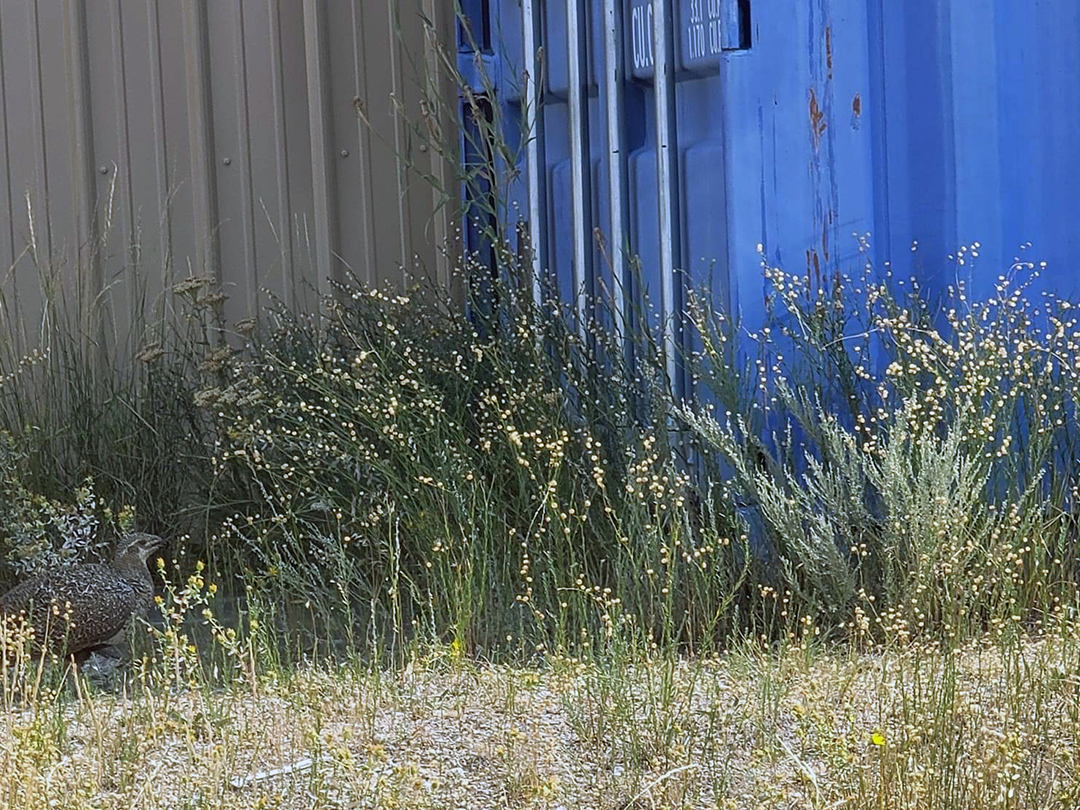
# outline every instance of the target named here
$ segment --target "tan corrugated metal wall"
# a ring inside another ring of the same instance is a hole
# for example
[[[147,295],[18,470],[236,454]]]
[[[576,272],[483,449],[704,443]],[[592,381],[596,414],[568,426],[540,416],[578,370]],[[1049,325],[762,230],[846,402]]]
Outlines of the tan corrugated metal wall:
[[[368,283],[402,279],[402,268],[446,282],[447,271],[439,249],[448,237],[450,211],[439,208],[437,192],[404,167],[406,155],[426,171],[445,176],[437,155],[410,141],[408,128],[392,111],[394,98],[412,115],[418,114],[417,64],[435,61],[423,18],[434,22],[443,43],[452,39],[453,3],[448,0],[1,0],[0,5],[0,250],[1,340],[18,326],[30,343],[41,308],[39,268],[52,267],[66,296],[89,301],[133,274],[140,280],[128,294],[149,302],[187,275],[213,275],[229,296],[223,315],[229,323],[258,311],[266,287],[297,309],[311,308],[327,280],[353,274]],[[355,98],[363,99],[371,130],[355,115]],[[124,321],[123,309],[113,294],[111,308]]]

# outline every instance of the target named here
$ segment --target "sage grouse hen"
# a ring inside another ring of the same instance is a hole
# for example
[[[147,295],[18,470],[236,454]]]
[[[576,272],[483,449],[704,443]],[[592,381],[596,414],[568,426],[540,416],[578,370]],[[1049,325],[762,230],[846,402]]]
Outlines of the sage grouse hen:
[[[133,618],[145,616],[153,605],[153,585],[147,565],[148,558],[166,544],[161,537],[135,532],[120,542],[111,564],[83,564],[56,571],[19,584],[0,597],[0,611],[7,620],[22,618],[34,629],[35,637],[33,647],[39,650],[43,641],[51,651],[83,659],[93,650],[120,643]]]

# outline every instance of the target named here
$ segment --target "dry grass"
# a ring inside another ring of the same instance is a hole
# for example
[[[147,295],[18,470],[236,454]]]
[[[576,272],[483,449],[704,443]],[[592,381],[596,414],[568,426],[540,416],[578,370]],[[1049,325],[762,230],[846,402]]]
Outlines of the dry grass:
[[[532,807],[599,808],[708,807],[741,808],[1070,808],[1080,796],[1076,764],[1080,740],[1080,650],[1070,624],[1063,622],[1040,636],[1006,628],[953,652],[930,646],[882,647],[870,652],[825,651],[803,644],[767,652],[749,645],[709,661],[670,657],[586,663],[555,660],[535,669],[476,664],[445,647],[393,672],[350,665],[308,666],[289,673],[271,669],[222,689],[160,680],[152,668],[137,667],[128,690],[101,694],[70,678],[56,689],[39,688],[28,702],[9,690],[0,723],[0,805],[7,808],[447,808]]]

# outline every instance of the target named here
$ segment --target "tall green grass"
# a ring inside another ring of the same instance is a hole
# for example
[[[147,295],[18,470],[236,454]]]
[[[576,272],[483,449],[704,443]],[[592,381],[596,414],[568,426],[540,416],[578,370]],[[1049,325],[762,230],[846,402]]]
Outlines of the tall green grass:
[[[59,256],[51,263],[29,249],[0,287],[0,310],[5,332],[0,342],[0,472],[4,497],[0,525],[6,568],[0,567],[3,582],[22,570],[64,557],[107,551],[123,514],[133,513],[140,526],[152,531],[202,534],[208,493],[214,481],[210,464],[211,424],[192,396],[216,374],[213,362],[222,346],[216,310],[220,303],[210,279],[186,279],[152,299],[146,292],[148,267],[127,266],[97,295],[88,298],[83,287],[93,268]],[[94,249],[105,250],[108,233]],[[90,247],[80,257],[91,263]]]
[[[570,647],[627,633],[646,641],[699,641],[732,629],[732,600],[746,597],[752,560],[721,500],[699,494],[668,438],[669,400],[655,366],[628,364],[613,337],[594,323],[586,340],[573,327],[572,314],[554,300],[537,305],[521,292],[493,284],[504,304],[484,321],[434,306],[426,298],[350,287],[332,299],[319,324],[293,322],[258,341],[231,375],[234,384],[212,394],[225,443],[216,463],[245,477],[261,508],[228,526],[282,591],[318,596],[326,610],[341,611],[366,634],[431,632],[470,651]]]

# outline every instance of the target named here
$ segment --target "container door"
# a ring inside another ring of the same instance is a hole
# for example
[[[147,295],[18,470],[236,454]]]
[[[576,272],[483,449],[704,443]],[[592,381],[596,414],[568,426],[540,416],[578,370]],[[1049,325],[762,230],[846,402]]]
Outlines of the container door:
[[[681,326],[688,289],[701,290],[710,306],[738,317],[752,329],[765,319],[763,261],[808,275],[823,286],[861,262],[858,238],[873,230],[875,214],[875,152],[869,41],[877,19],[867,15],[866,0],[821,0],[786,4],[749,0],[492,0],[484,6],[501,75],[502,100],[524,131],[519,169],[525,181],[518,210],[537,237],[537,270],[553,278],[562,295],[586,318],[597,299],[631,319],[642,312],[664,333],[672,379],[681,386],[678,358],[688,347]]]

